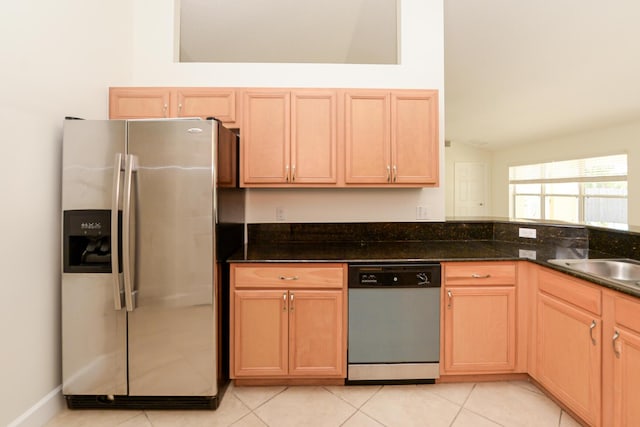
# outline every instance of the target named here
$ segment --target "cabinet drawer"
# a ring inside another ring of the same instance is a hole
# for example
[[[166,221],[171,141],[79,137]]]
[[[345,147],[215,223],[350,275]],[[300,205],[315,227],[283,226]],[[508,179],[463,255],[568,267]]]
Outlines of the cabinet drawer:
[[[601,315],[602,310],[601,293],[599,289],[580,280],[571,278],[564,274],[554,272],[549,270],[541,269],[539,272],[538,286],[540,291],[554,296],[574,305],[597,315]]]
[[[235,288],[286,288],[290,289],[299,288],[343,288],[345,284],[345,267],[341,264],[320,264],[312,266],[298,266],[294,264],[287,264],[269,265],[259,264],[261,265],[241,266],[232,266],[232,278]]]
[[[619,325],[624,326],[636,332],[640,332],[640,316],[637,315],[640,311],[640,301],[632,299],[631,297],[627,297],[615,296],[615,323]]]
[[[472,262],[465,262],[457,263],[445,263],[444,274],[445,285],[515,285],[516,281],[516,264],[512,262],[484,262],[480,263]]]

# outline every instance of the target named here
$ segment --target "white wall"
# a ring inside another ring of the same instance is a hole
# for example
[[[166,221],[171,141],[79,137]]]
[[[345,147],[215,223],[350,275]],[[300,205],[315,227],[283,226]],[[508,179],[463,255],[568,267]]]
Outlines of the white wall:
[[[58,387],[61,383],[60,337],[60,213],[61,129],[64,116],[73,115],[88,118],[107,118],[107,86],[127,80],[130,67],[130,51],[126,49],[131,31],[131,13],[127,0],[114,0],[107,2],[89,2],[82,0],[25,0],[3,2],[0,17],[0,95],[0,127],[3,136],[0,145],[2,196],[0,215],[0,285],[2,289],[2,309],[0,313],[0,425],[37,425],[61,403]],[[42,404],[48,411],[37,411]]]
[[[2,133],[0,179],[2,183],[0,266],[3,308],[0,312],[0,379],[0,425],[37,425],[43,421],[40,405],[51,407],[48,397],[55,396],[60,383],[60,222],[61,129],[63,116],[70,115],[91,118],[105,118],[107,114],[107,86],[123,85],[374,87],[439,89],[441,106],[443,112],[443,33],[442,0],[402,0],[401,66],[283,64],[178,64],[173,62],[174,0],[114,0],[107,2],[26,0],[3,3],[0,19],[0,94],[0,126]],[[444,218],[444,189],[420,190],[347,190],[251,191],[249,199],[249,221],[268,220],[275,200],[291,214],[290,220],[414,220],[415,205],[425,205],[433,219]]]
[[[443,137],[444,107],[443,7],[442,0],[402,0],[401,5],[401,65],[294,64],[222,63],[218,64],[188,63],[182,64],[174,61],[174,33],[166,30],[174,27],[174,0],[134,0],[133,81],[124,79],[121,83],[145,86],[160,85],[266,87],[356,87],[379,88],[427,88],[440,90],[440,123],[441,165],[444,161]],[[283,207],[287,215],[286,221],[297,222],[326,221],[416,221],[416,206],[426,206],[429,219],[438,220],[444,219],[444,168],[441,168],[441,187],[436,189],[388,190],[359,189],[311,190],[249,190],[247,200],[247,222],[275,222],[275,207]]]
[[[445,148],[445,180],[447,184],[445,188],[446,208],[446,216],[451,217],[455,216],[455,182],[454,171],[456,162],[474,162],[485,163],[487,166],[487,174],[491,175],[492,160],[493,156],[491,151],[462,143],[457,143],[453,141],[450,147]],[[489,176],[485,197],[486,195],[485,203],[487,215],[491,214],[492,208],[492,192],[490,176]]]
[[[629,200],[628,220],[630,226],[640,226],[640,120],[632,123],[530,143],[499,150],[494,153],[494,159],[492,168],[493,182],[492,186],[494,198],[493,207],[493,215],[507,217],[509,213],[508,167],[515,165],[537,163],[624,153],[628,153],[628,188]]]

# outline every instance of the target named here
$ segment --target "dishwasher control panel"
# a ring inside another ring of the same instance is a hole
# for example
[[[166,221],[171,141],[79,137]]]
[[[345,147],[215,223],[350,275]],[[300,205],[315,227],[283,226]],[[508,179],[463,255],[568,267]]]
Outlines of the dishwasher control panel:
[[[431,263],[427,264],[422,263],[418,264],[357,264],[349,265],[349,288],[356,288],[423,288],[440,287],[441,281],[441,268],[439,263]]]

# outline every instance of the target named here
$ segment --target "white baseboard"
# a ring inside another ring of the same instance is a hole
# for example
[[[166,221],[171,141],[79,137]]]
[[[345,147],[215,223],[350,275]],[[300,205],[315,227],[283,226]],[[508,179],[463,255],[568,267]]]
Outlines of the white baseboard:
[[[62,386],[60,385],[50,392],[34,405],[13,421],[7,427],[41,427],[45,424],[63,409],[65,404],[64,399],[61,392]]]

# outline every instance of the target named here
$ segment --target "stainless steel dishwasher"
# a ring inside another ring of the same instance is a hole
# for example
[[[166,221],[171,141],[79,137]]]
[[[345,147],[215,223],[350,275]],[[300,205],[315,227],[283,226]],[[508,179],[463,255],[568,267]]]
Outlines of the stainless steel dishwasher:
[[[439,263],[381,264],[353,264],[349,266],[348,284],[349,288],[348,368],[347,383],[375,382],[380,383],[432,382],[439,377],[440,333],[440,301],[441,269]]]

